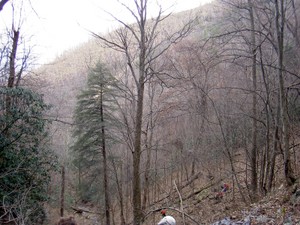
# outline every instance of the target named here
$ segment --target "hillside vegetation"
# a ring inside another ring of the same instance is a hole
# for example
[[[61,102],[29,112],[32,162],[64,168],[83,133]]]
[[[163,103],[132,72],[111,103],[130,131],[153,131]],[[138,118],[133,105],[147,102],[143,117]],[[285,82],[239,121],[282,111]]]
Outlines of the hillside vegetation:
[[[192,27],[182,40],[173,44],[154,62],[150,65],[155,74],[145,83],[144,112],[142,127],[141,176],[141,207],[146,218],[145,224],[159,220],[159,208],[170,208],[170,213],[176,216],[178,223],[210,223],[231,214],[240,207],[246,207],[265,196],[270,196],[279,186],[284,185],[283,198],[287,198],[286,193],[285,167],[289,166],[295,179],[298,175],[299,161],[297,155],[299,148],[299,77],[297,73],[299,64],[297,56],[288,61],[290,54],[298,54],[297,36],[293,36],[292,25],[296,21],[291,19],[284,33],[283,60],[285,67],[283,75],[285,96],[288,103],[289,128],[288,132],[290,165],[286,161],[284,125],[279,98],[279,46],[276,30],[268,27],[276,27],[275,20],[271,12],[275,10],[275,5],[271,3],[257,3],[251,7],[246,1],[229,4],[222,2],[216,2],[197,9],[176,14],[163,20],[158,29],[156,43],[164,41],[167,35],[179,29],[193,18]],[[133,176],[131,151],[133,147],[134,117],[137,97],[126,59],[122,53],[116,52],[110,44],[106,45],[104,39],[118,40],[120,34],[127,34],[122,38],[128,38],[131,54],[137,51],[133,39],[120,28],[117,34],[112,33],[105,35],[102,41],[97,35],[87,43],[65,53],[51,64],[43,67],[43,74],[52,85],[50,95],[44,89],[46,98],[54,105],[53,111],[59,119],[73,123],[71,119],[75,110],[76,97],[83,88],[87,89],[87,79],[91,70],[98,61],[104,64],[118,80],[118,107],[111,113],[120,124],[107,126],[107,133],[113,133],[115,139],[107,144],[110,208],[112,220],[116,223],[130,223],[132,219],[132,182]],[[95,206],[90,211],[98,212],[105,218],[105,199],[103,185],[103,164],[101,158],[101,146],[93,154],[99,161],[93,163],[86,157],[86,172],[76,165],[66,164],[73,157],[78,164],[88,153],[88,147],[74,154],[69,149],[74,140],[70,137],[73,126],[57,122],[54,144],[63,152],[62,163],[68,165],[67,195],[73,196],[65,207],[82,207]],[[215,203],[213,198],[224,181],[230,183],[231,191],[220,203]],[[255,29],[252,33],[250,8],[257,14],[253,20]],[[295,11],[287,10],[290,19]],[[77,181],[81,175],[82,187]],[[263,9],[268,9],[270,18]],[[100,169],[100,173],[96,175],[94,171]],[[76,160],[76,154],[81,155]],[[276,214],[281,219],[282,214]]]
[[[78,224],[90,225],[103,224],[157,224],[161,217],[159,210],[164,209],[176,218],[177,224],[221,224],[222,219],[225,225],[239,221],[243,224],[300,224],[300,188],[299,184],[300,144],[300,46],[298,30],[300,7],[300,0],[265,1],[255,0],[219,0],[192,10],[169,15],[157,13],[157,17],[146,19],[147,2],[137,1],[139,9],[131,9],[137,23],[127,25],[120,16],[120,28],[108,34],[93,34],[88,42],[67,51],[50,63],[39,68],[24,80],[24,85],[44,95],[45,103],[52,106],[44,116],[52,122],[49,130],[51,148],[58,157],[59,173],[51,173],[52,182],[48,187],[45,224],[54,224],[62,216],[74,216]],[[221,199],[215,198],[224,183],[228,183],[230,188]]]

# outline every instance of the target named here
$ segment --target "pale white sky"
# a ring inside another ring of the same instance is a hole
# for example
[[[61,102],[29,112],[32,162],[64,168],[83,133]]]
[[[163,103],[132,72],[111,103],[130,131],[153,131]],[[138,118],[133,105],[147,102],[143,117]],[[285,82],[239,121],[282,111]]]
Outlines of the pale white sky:
[[[30,0],[32,7],[27,8],[21,17],[27,19],[23,22],[22,29],[26,31],[26,36],[30,37],[31,45],[35,45],[34,51],[41,57],[40,62],[49,62],[56,56],[60,55],[64,51],[85,42],[91,37],[88,30],[95,32],[107,32],[114,28],[114,22],[110,16],[105,11],[110,12],[119,18],[123,19],[127,19],[125,13],[117,2],[117,0],[34,0]],[[163,8],[173,12],[181,11],[197,7],[213,0],[148,0],[151,2],[160,4]],[[0,14],[0,27],[1,31],[6,26],[11,27],[11,7],[8,2]],[[28,5],[29,0],[24,0],[24,5]],[[133,1],[127,0],[122,0],[127,4]],[[19,0],[11,0],[11,2],[22,2]],[[156,11],[153,5],[153,11]]]

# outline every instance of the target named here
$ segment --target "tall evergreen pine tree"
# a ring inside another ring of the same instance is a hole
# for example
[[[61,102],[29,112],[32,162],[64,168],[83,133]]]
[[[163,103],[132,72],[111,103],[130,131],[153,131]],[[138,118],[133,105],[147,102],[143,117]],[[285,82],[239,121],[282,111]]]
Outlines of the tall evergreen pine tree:
[[[116,125],[116,120],[114,116],[115,106],[116,79],[112,76],[107,68],[103,64],[98,63],[95,68],[91,70],[88,77],[87,88],[79,94],[75,114],[75,122],[76,124],[74,132],[75,142],[73,147],[75,154],[75,164],[78,168],[79,172],[79,189],[82,200],[89,201],[97,200],[97,202],[104,201],[107,224],[109,224],[109,205],[107,161],[107,146],[111,146],[114,140],[111,130]]]

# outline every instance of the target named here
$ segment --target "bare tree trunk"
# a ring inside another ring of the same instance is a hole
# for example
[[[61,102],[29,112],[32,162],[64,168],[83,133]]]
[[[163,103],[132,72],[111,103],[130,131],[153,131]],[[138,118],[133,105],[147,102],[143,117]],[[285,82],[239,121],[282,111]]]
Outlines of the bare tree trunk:
[[[16,78],[16,73],[15,64],[17,51],[18,45],[19,35],[19,31],[13,30],[13,35],[12,40],[13,38],[12,48],[9,59],[9,74],[8,83],[8,87],[12,88],[14,86],[15,76]]]
[[[143,68],[140,68],[140,76],[138,89],[138,93],[137,108],[136,117],[135,122],[136,120],[135,133],[134,147],[133,158],[133,206],[134,221],[134,225],[138,225],[142,222],[143,214],[142,216],[141,203],[141,193],[140,174],[140,170],[141,148],[141,142],[142,124],[143,108],[144,86],[144,67],[141,62],[140,65]]]
[[[103,180],[105,199],[105,212],[106,224],[109,225],[110,225],[110,201],[109,194],[108,175],[107,164],[106,147],[106,143],[105,128],[104,121],[103,102],[103,84],[101,84],[100,103],[100,115],[102,124],[101,127],[102,143],[102,147],[103,167]]]
[[[284,4],[284,0],[275,0],[275,13],[276,17],[275,21],[276,25],[277,40],[278,60],[278,77],[279,81],[280,101],[281,117],[282,123],[283,143],[284,163],[284,167],[285,177],[286,181],[289,186],[293,184],[295,180],[293,170],[291,164],[289,148],[289,125],[287,99],[284,82],[283,72],[284,40],[285,13]]]
[[[256,64],[256,57],[257,53],[256,48],[255,27],[254,22],[253,5],[252,0],[248,0],[251,28],[251,47],[252,53],[251,51],[252,63],[252,80],[253,84],[252,97],[252,139],[251,160],[251,185],[252,197],[255,200],[257,192],[257,138],[257,86]]]
[[[61,168],[61,174],[62,172],[61,181],[61,194],[60,215],[62,217],[64,217],[64,205],[65,189],[65,168],[64,164]]]
[[[268,191],[268,182],[270,170],[271,162],[273,157],[270,151],[270,123],[272,115],[270,114],[272,113],[270,103],[270,96],[269,83],[268,83],[264,67],[263,61],[262,50],[260,45],[259,49],[260,53],[260,63],[262,76],[264,83],[266,94],[266,100],[265,104],[266,114],[266,140],[265,155],[264,168],[261,168],[263,174],[264,174],[262,178],[261,177],[261,182],[260,189],[264,191],[264,192]]]
[[[121,225],[125,225],[126,223],[124,209],[124,205],[123,190],[123,182],[121,178],[119,182],[120,183],[119,186],[120,192],[119,190],[120,200],[120,215]],[[123,165],[121,165],[121,169],[120,173],[122,174],[122,169]]]
[[[150,177],[150,173],[151,159],[151,155],[152,137],[152,128],[150,128],[150,130],[146,129],[148,130],[146,136],[146,147],[147,155],[145,168],[144,185],[145,183],[144,191],[142,209],[144,210],[146,209],[147,203],[149,200],[149,195]],[[148,139],[148,132],[150,132],[150,136],[148,141]],[[152,125],[150,125],[151,127],[153,126]],[[151,124],[151,122],[149,123]]]
[[[0,12],[1,12],[4,6],[9,0],[1,0],[0,3]]]
[[[9,57],[9,74],[7,87],[9,88],[13,88],[14,86],[14,84],[16,72],[15,63],[16,65],[16,57],[18,45],[19,37],[19,31],[17,31],[13,29],[13,34],[12,41],[13,39],[12,48]],[[10,96],[8,95],[7,94],[6,101],[6,108],[8,115],[11,111],[11,105],[12,101]]]
[[[275,125],[275,129],[273,137],[273,145],[270,162],[270,168],[268,176],[267,190],[270,192],[272,187],[273,182],[275,174],[274,172],[276,159],[276,156],[278,152],[279,138],[279,129],[278,125],[279,119],[279,113],[280,109],[278,105],[278,115],[276,119]]]
[[[120,215],[121,225],[125,225],[126,224],[125,220],[124,211],[124,207],[123,190],[123,183],[122,179],[118,177],[119,170],[118,167],[114,161],[112,161],[112,165],[114,172],[118,194],[119,197],[117,198],[119,199]],[[121,176],[120,177],[122,177],[122,170],[123,164],[122,161],[120,166],[119,164]]]
[[[141,0],[139,7],[140,12],[139,13],[139,48],[138,83],[136,84],[137,88],[137,100],[135,122],[134,150],[133,155],[133,211],[134,219],[133,224],[138,225],[142,223],[143,215],[141,205],[141,192],[140,171],[141,149],[142,121],[143,123],[143,110],[145,81],[146,63],[146,51],[147,47],[146,46],[146,25],[147,17],[146,19],[147,5],[147,1]]]
[[[145,135],[145,143],[146,153],[147,155],[146,160],[144,182],[144,193],[143,197],[142,210],[146,210],[147,202],[149,202],[150,188],[150,173],[152,157],[153,140],[154,124],[155,123],[153,110],[153,104],[156,91],[155,86],[155,82],[151,82],[151,80],[149,80],[148,91],[148,97],[150,102],[149,105],[149,117],[146,128]]]

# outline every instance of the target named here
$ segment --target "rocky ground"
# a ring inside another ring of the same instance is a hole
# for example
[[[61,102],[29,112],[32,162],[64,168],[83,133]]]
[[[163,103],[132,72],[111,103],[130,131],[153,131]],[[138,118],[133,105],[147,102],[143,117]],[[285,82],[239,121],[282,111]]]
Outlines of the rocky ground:
[[[229,204],[224,207],[219,207],[221,211],[219,216],[225,217],[215,222],[206,222],[203,224],[220,225],[285,225],[300,225],[300,188],[298,183],[291,188],[287,189],[282,185],[277,189],[269,196],[264,197],[264,198],[256,203],[244,208],[238,208],[235,212],[229,207],[233,206]],[[215,205],[224,204],[224,202],[221,202]]]

